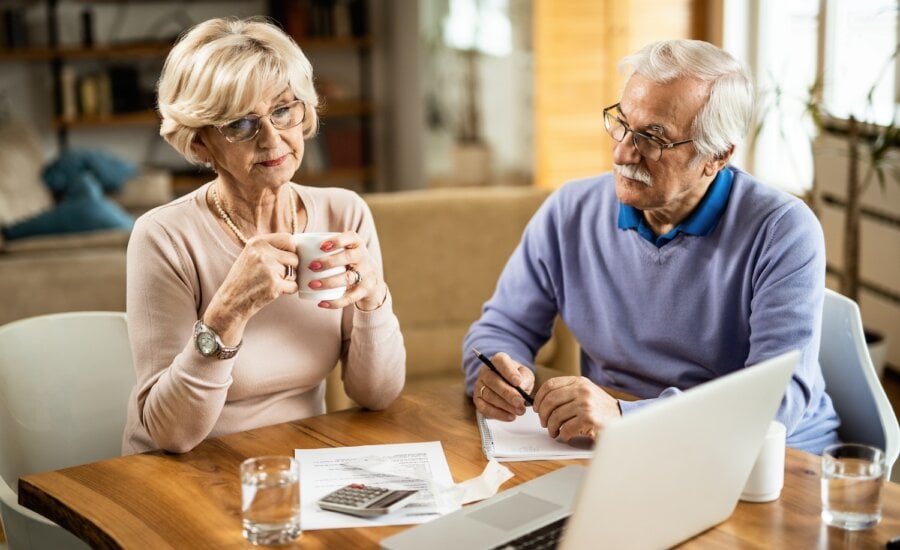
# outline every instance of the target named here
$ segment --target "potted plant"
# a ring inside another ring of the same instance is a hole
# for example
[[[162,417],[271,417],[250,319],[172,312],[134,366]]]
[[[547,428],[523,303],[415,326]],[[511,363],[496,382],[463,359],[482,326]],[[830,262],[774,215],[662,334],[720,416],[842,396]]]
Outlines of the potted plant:
[[[840,290],[842,294],[858,302],[860,286],[859,266],[860,260],[860,236],[862,205],[862,197],[866,189],[876,180],[884,190],[890,175],[895,182],[900,181],[900,166],[891,162],[890,152],[900,146],[900,132],[895,119],[888,126],[879,126],[872,123],[861,123],[850,115],[847,125],[848,171],[847,177],[845,215],[843,229],[843,265]],[[870,329],[864,329],[871,359],[879,375],[883,372],[888,344],[884,334]],[[864,165],[865,175],[860,179],[860,163],[861,159]]]

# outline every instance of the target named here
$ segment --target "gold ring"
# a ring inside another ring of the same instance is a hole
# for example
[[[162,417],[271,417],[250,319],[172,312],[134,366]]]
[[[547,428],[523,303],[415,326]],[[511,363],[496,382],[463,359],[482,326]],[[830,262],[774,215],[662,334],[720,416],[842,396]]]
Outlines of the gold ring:
[[[482,387],[480,391],[479,396],[483,399],[484,399],[483,395],[486,388],[486,385],[482,385]]]

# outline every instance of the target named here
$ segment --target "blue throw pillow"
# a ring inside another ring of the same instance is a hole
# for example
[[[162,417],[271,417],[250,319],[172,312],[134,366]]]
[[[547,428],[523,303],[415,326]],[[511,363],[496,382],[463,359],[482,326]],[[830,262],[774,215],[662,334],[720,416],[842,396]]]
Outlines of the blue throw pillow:
[[[50,210],[33,217],[4,228],[3,232],[5,239],[10,240],[39,235],[90,231],[106,229],[117,229],[130,230],[133,225],[133,218],[119,206],[103,196],[100,184],[91,173],[85,172],[78,177],[73,178],[70,187],[63,200]]]
[[[104,193],[115,192],[120,190],[124,183],[136,175],[137,171],[136,167],[132,164],[103,151],[83,150],[69,150],[62,153],[59,158],[50,164],[44,169],[43,178],[48,188],[58,196],[67,196],[72,189],[72,185],[77,185],[81,176],[86,173],[91,175]]]

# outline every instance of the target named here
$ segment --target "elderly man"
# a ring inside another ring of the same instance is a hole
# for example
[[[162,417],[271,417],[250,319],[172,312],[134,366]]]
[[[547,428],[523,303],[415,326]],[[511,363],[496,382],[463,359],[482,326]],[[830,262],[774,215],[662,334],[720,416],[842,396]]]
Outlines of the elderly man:
[[[753,100],[752,86],[742,65],[724,51],[701,41],[673,40],[652,44],[623,59],[619,68],[633,68],[619,102],[603,110],[605,126],[613,140],[614,172],[568,183],[550,197],[531,220],[501,276],[495,292],[463,341],[467,390],[478,410],[486,416],[510,421],[525,411],[525,399],[471,354],[473,346],[490,357],[504,377],[530,394],[536,385],[532,368],[535,351],[549,338],[554,317],[558,312],[581,345],[581,376],[551,378],[534,393],[534,407],[552,437],[595,436],[606,422],[649,402],[797,348],[802,356],[776,417],[787,427],[788,445],[816,453],[837,440],[838,419],[826,392],[818,361],[825,267],[823,236],[817,219],[800,200],[766,185],[727,163],[749,127]],[[600,387],[617,389],[638,397],[637,401],[617,401]]]

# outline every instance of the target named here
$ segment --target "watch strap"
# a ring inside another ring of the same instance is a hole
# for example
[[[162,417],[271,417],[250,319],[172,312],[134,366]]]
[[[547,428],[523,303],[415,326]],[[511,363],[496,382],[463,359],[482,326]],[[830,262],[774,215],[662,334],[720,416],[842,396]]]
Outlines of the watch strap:
[[[230,359],[236,355],[242,345],[242,340],[237,346],[233,347],[225,346],[218,334],[212,329],[203,323],[201,318],[194,324],[194,336],[195,346],[200,354],[206,357],[213,357],[217,359]],[[215,347],[213,351],[209,353],[205,353],[201,347],[199,337],[202,332],[212,336],[215,342]]]

